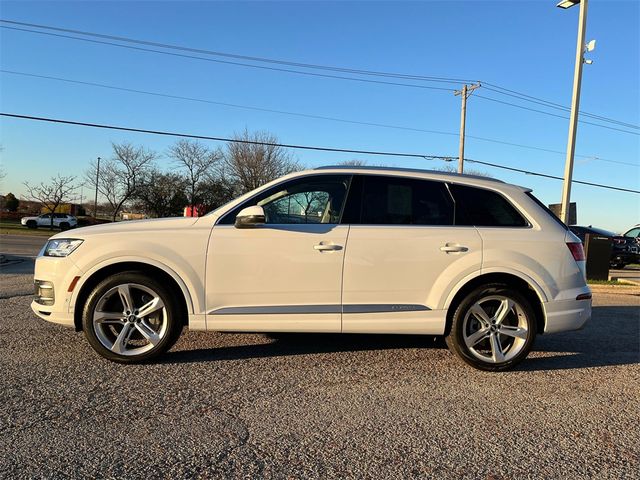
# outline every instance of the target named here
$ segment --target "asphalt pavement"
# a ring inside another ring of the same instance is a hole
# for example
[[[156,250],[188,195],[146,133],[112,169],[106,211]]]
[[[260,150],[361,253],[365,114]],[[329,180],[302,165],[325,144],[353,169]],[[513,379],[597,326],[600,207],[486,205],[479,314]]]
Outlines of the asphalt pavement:
[[[10,234],[6,235],[0,235],[0,253],[12,256],[29,257],[35,257],[48,239],[47,237],[26,235],[17,235]],[[53,232],[52,235],[56,233],[57,232]]]
[[[157,363],[128,366],[113,364],[94,354],[82,334],[40,320],[29,311],[30,292],[32,282],[30,274],[2,274],[0,299],[0,478],[457,478],[490,479],[529,478],[637,478],[640,467],[640,365],[640,290],[629,287],[621,294],[595,293],[593,319],[582,331],[539,337],[529,358],[515,371],[495,374],[476,371],[458,361],[437,339],[412,336],[268,335],[185,332],[175,348]]]

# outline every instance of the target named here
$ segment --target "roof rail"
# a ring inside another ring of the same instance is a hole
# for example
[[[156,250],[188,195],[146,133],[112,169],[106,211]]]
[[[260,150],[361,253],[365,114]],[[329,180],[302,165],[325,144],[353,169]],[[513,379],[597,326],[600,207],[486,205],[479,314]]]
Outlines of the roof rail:
[[[501,180],[486,176],[460,173],[423,169],[400,167],[372,166],[328,165],[314,168],[314,170],[342,169],[349,170],[368,170],[389,171],[393,171],[435,174],[447,176],[485,180],[500,183],[506,183]]]

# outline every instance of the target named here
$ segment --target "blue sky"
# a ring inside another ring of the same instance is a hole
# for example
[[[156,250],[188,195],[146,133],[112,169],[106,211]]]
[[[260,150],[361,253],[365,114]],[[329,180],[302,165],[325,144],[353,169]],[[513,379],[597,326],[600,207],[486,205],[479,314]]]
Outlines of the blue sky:
[[[525,2],[193,2],[0,2],[1,18],[241,54],[310,63],[435,76],[478,79],[565,105],[570,104],[578,9],[558,10],[553,0]],[[383,128],[304,118],[138,94],[0,73],[1,108],[5,112],[225,137],[244,129],[270,131],[287,143],[457,156],[460,100],[450,92],[311,77],[149,53],[10,30],[0,29],[0,61],[3,69],[236,104],[446,132],[450,135]],[[598,39],[592,65],[584,65],[581,110],[639,125],[640,114],[640,1],[590,0],[586,39]],[[163,153],[174,140],[155,136],[47,124],[4,118],[0,122],[3,165],[8,174],[0,191],[24,194],[23,181],[43,181],[57,173],[81,175],[92,159],[110,156],[110,142],[131,141]],[[561,151],[566,149],[568,120],[519,109],[472,96],[468,102],[467,135]],[[635,164],[625,165],[581,157],[576,158],[574,179],[640,189],[640,136],[580,123],[576,152],[581,155]],[[620,231],[640,220],[639,195],[574,185],[572,200],[578,201],[578,222]],[[565,155],[499,144],[467,138],[466,157],[562,176]],[[560,202],[562,182],[471,165],[503,180],[531,187],[545,203]],[[297,158],[308,167],[335,163],[358,155],[296,151]],[[429,168],[440,167],[443,163],[418,160],[368,158],[369,163]],[[534,108],[543,108],[480,88],[477,94]],[[161,158],[159,166],[169,168],[169,159]],[[453,88],[457,85],[423,84]]]

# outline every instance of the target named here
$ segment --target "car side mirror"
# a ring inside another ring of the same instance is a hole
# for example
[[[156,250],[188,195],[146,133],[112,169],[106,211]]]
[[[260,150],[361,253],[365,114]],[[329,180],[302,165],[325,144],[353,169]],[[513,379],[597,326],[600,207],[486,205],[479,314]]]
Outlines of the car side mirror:
[[[235,228],[252,228],[260,226],[265,224],[265,214],[263,208],[260,206],[251,206],[243,209],[239,212],[236,218],[235,223]]]

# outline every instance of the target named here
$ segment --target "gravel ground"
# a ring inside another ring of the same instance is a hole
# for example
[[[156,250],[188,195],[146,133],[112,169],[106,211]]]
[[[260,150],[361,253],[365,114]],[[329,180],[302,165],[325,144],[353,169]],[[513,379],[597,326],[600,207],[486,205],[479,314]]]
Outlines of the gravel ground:
[[[583,331],[538,338],[534,351],[517,371],[498,374],[478,372],[457,361],[437,340],[412,336],[256,335],[186,333],[161,363],[137,366],[115,365],[96,356],[81,334],[39,320],[30,311],[31,276],[3,274],[0,295],[0,478],[240,478],[326,478],[330,477],[391,478],[637,478],[640,467],[640,365],[640,295],[595,293],[594,318]]]

